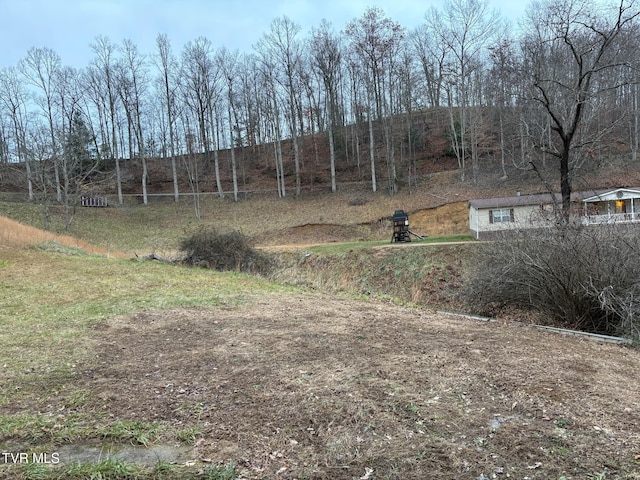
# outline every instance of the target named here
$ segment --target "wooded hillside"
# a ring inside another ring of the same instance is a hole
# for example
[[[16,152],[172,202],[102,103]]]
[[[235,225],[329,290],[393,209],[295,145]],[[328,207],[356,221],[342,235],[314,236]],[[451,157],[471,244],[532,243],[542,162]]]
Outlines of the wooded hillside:
[[[410,32],[374,6],[338,30],[323,20],[304,38],[298,25],[288,17],[275,18],[252,52],[232,52],[200,36],[174,54],[169,37],[158,35],[155,52],[142,52],[129,40],[118,44],[101,35],[91,44],[95,57],[83,70],[64,66],[56,52],[48,48],[31,48],[17,66],[0,69],[0,163],[22,166],[24,177],[3,173],[4,189],[23,189],[38,203],[61,203],[69,213],[78,197],[85,192],[113,193],[120,204],[125,193],[139,193],[146,204],[150,193],[218,192],[227,192],[236,201],[243,190],[272,189],[279,197],[300,194],[304,186],[325,186],[330,192],[349,182],[368,182],[372,191],[382,190],[392,194],[429,172],[457,168],[462,181],[477,184],[485,176],[502,179],[515,169],[537,170],[542,188],[560,187],[564,200],[584,173],[621,156],[636,162],[640,135],[637,86],[640,72],[638,5],[622,0],[612,9],[583,0],[537,2],[520,29],[511,31],[484,0],[452,0],[427,12],[422,26]]]

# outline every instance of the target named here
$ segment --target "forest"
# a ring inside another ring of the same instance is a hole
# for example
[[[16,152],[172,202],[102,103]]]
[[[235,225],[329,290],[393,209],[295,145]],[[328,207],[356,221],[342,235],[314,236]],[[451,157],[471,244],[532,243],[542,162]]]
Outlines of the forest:
[[[175,201],[182,194],[179,176],[187,176],[189,192],[198,197],[203,175],[209,175],[219,195],[226,194],[221,180],[228,177],[233,200],[238,200],[239,172],[261,152],[279,197],[300,193],[306,164],[315,163],[326,170],[328,188],[335,192],[340,181],[340,164],[356,165],[361,179],[374,191],[385,189],[392,196],[416,171],[416,162],[430,147],[426,118],[437,118],[447,143],[446,154],[453,159],[463,181],[476,182],[480,171],[488,161],[500,166],[498,175],[507,176],[507,167],[535,169],[550,164],[556,166],[564,207],[567,211],[573,182],[584,166],[612,155],[628,155],[630,161],[637,161],[640,130],[638,105],[640,70],[639,5],[634,1],[624,0],[604,5],[585,0],[532,1],[517,29],[512,27],[484,0],[449,0],[440,8],[429,8],[420,27],[410,31],[373,6],[340,28],[322,20],[305,37],[293,19],[277,16],[251,52],[232,51],[201,36],[187,43],[181,52],[174,52],[169,36],[159,33],[154,52],[141,52],[130,39],[119,42],[98,34],[91,44],[94,59],[83,69],[63,65],[58,54],[48,47],[31,48],[17,65],[0,68],[0,164],[22,165],[29,198],[42,204],[59,203],[65,207],[70,225],[73,207],[83,192],[111,192],[123,203],[122,166],[133,160],[139,165],[139,193],[147,204],[149,169],[158,160],[170,166]],[[301,148],[311,137],[314,148]]]

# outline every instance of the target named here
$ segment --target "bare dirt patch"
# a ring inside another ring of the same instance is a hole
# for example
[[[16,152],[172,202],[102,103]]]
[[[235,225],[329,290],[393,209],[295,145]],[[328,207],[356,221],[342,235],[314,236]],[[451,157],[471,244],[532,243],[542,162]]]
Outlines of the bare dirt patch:
[[[236,463],[242,478],[312,478],[316,479],[391,478],[405,479],[552,478],[583,478],[603,474],[603,478],[638,478],[640,407],[640,353],[633,349],[562,336],[521,327],[454,318],[388,304],[357,301],[326,296],[276,294],[247,299],[242,306],[213,309],[176,309],[116,317],[96,325],[93,343],[94,361],[82,367],[79,382],[92,391],[92,408],[106,411],[115,419],[158,421],[199,431],[190,457],[197,461]]]
[[[469,224],[468,201],[445,204],[434,208],[424,209],[409,213],[410,225],[411,229],[417,233],[422,235],[435,236],[442,236],[464,234],[469,234]]]
[[[335,242],[364,241],[371,240],[391,239],[393,230],[390,218],[393,212],[389,210],[389,217],[380,218],[367,223],[351,224],[311,223],[290,227],[260,235],[256,239],[258,244],[262,246],[274,247],[281,250],[292,245],[314,245]],[[432,237],[465,234],[469,234],[467,202],[455,202],[436,207],[409,211],[410,229],[420,235]]]

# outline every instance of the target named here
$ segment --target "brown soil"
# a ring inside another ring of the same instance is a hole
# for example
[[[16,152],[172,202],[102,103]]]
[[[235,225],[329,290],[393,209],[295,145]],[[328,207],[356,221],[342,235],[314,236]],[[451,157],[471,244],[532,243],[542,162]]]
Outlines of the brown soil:
[[[93,404],[83,407],[108,412],[111,418],[167,422],[182,428],[195,427],[201,429],[190,456],[196,461],[236,463],[242,478],[383,479],[573,478],[638,478],[640,407],[640,351],[505,324],[477,322],[384,304],[314,295],[271,295],[245,298],[241,306],[216,309],[178,309],[115,317],[96,325],[93,341],[95,360],[81,367],[80,383],[93,392]],[[55,399],[48,399],[43,408],[59,411]]]
[[[434,208],[419,210],[415,212],[409,212],[410,226],[411,230],[421,235],[427,235],[432,237],[465,234],[469,234],[468,207],[468,201],[447,204]]]
[[[257,240],[259,245],[271,247],[276,250],[288,249],[293,245],[309,246],[326,243],[390,239],[392,230],[390,217],[362,224],[345,224],[313,223],[285,228],[278,231],[259,236]],[[419,235],[432,237],[469,234],[467,201],[446,204],[436,207],[409,211],[410,229]]]

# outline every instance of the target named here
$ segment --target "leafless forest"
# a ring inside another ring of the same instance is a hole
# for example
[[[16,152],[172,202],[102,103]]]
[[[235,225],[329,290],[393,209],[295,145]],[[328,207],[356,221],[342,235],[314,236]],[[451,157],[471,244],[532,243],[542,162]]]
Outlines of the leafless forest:
[[[611,155],[628,155],[630,161],[637,161],[639,139],[638,84],[640,77],[639,4],[632,0],[620,0],[601,7],[588,0],[532,1],[519,26],[509,25],[483,0],[449,0],[443,7],[426,10],[423,24],[411,32],[375,7],[344,25],[332,25],[321,19],[306,37],[292,18],[276,17],[251,52],[232,51],[201,36],[189,42],[177,53],[166,35],[157,35],[155,52],[142,52],[129,40],[118,42],[98,34],[91,44],[94,59],[80,70],[63,64],[58,54],[49,48],[31,48],[17,65],[0,69],[0,163],[23,165],[29,197],[45,205],[57,201],[70,211],[82,191],[90,191],[100,173],[108,169],[110,186],[122,202],[122,164],[134,158],[140,166],[140,192],[147,203],[148,165],[161,158],[171,166],[175,199],[182,193],[178,175],[187,175],[190,192],[199,193],[204,161],[222,196],[222,169],[232,181],[234,199],[238,200],[238,173],[258,149],[270,152],[265,167],[273,173],[273,188],[281,196],[300,193],[305,163],[325,166],[332,192],[341,181],[339,165],[350,162],[374,191],[384,189],[392,195],[414,170],[417,157],[430,147],[425,118],[435,113],[464,181],[477,181],[480,170],[489,161],[502,167],[499,175],[507,175],[506,167],[533,168],[554,165],[567,209],[573,180],[583,166]],[[315,145],[312,149],[300,147],[302,141]]]

